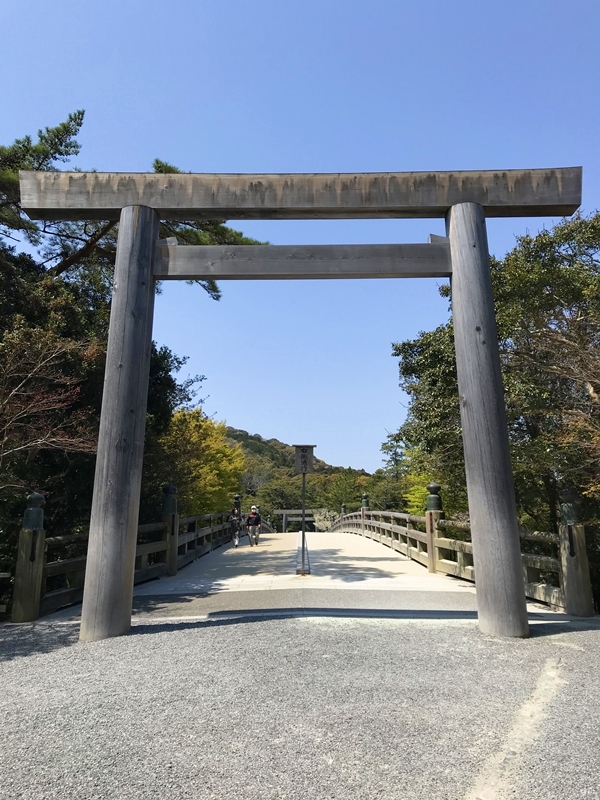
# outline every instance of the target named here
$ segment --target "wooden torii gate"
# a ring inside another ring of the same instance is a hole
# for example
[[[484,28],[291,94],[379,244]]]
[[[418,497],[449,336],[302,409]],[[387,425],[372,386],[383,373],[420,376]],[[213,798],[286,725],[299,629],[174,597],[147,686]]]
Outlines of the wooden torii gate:
[[[571,215],[581,204],[581,167],[554,169],[417,173],[311,174],[182,174],[21,172],[21,204],[31,218],[53,220],[120,219],[80,636],[86,642],[123,634],[130,628],[135,554],[155,287],[156,279],[273,279],[451,277],[454,334],[480,629],[491,635],[522,637],[529,635],[489,263],[485,218]],[[159,219],[228,219],[434,218],[445,218],[447,237],[430,237],[430,244],[327,246],[174,246],[158,242]]]
[[[287,526],[289,522],[302,521],[302,509],[278,509],[273,510],[272,514],[282,516],[282,529],[284,533],[287,532]],[[313,509],[305,509],[305,514],[304,519],[306,523],[315,523],[314,513],[315,513]]]

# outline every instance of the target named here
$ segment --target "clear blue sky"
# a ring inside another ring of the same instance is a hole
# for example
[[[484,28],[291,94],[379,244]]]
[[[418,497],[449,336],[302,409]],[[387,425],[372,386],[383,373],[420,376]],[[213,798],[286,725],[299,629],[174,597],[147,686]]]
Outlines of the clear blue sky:
[[[583,165],[585,213],[598,208],[599,150],[600,3],[596,0],[452,0],[169,0],[59,0],[4,0],[0,6],[2,91],[0,142],[5,143],[44,126],[57,124],[78,107],[86,110],[81,154],[72,165],[106,171],[149,171],[155,156],[197,172],[318,172],[495,169]],[[390,343],[410,338],[447,320],[447,302],[438,297],[436,281],[223,282],[223,300],[215,304],[199,287],[167,283],[157,302],[154,337],[189,359],[189,373],[205,373],[206,412],[231,425],[291,443],[317,443],[316,455],[334,464],[374,470],[380,465],[380,443],[404,419],[406,398],[401,394]],[[250,222],[237,226],[249,235],[276,243],[425,242],[428,232],[443,234],[443,221]],[[500,257],[513,246],[515,235],[553,224],[551,219],[490,220],[488,227],[491,251]]]

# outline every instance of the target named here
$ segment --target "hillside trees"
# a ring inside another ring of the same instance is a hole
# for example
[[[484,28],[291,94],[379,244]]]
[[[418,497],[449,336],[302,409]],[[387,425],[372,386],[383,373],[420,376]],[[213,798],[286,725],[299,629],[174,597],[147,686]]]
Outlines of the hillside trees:
[[[301,476],[295,474],[295,454],[294,447],[273,439],[265,439],[257,434],[251,435],[242,430],[227,427],[227,434],[231,442],[241,444],[245,457],[246,471],[242,479],[245,495],[242,508],[247,509],[251,503],[259,504],[265,517],[270,515],[274,509],[301,508]],[[306,504],[309,509],[327,509],[338,513],[343,502],[349,510],[355,510],[360,507],[362,491],[369,491],[371,477],[362,470],[332,466],[315,456],[314,464],[315,471],[306,477]]]

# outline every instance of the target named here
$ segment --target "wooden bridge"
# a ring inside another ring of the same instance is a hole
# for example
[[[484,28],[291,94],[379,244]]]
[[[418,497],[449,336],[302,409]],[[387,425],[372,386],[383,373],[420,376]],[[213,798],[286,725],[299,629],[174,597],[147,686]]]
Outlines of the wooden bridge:
[[[349,541],[354,533],[385,546],[409,561],[416,562],[414,576],[420,576],[424,588],[432,575],[451,576],[471,585],[476,581],[469,524],[444,519],[438,484],[428,485],[428,509],[423,516],[397,512],[370,510],[366,494],[359,512],[339,515],[330,533],[310,536],[313,543],[323,542],[326,551],[335,533],[341,564],[345,558],[345,549],[357,547]],[[88,533],[45,536],[41,495],[34,494],[29,496],[20,538],[15,580],[12,614],[12,622],[28,622],[81,601],[87,561],[86,553]],[[206,563],[197,560],[230,543],[232,534],[227,512],[182,517],[178,516],[175,486],[164,488],[163,512],[159,521],[139,526],[135,562],[134,585],[144,584],[143,595],[171,594],[170,585],[177,585],[184,592],[192,591],[186,582],[197,583]],[[520,530],[523,581],[527,598],[576,616],[592,616],[594,610],[583,525],[576,521],[573,503],[565,502],[562,507],[562,522],[558,533]],[[276,580],[296,577],[296,561],[281,561],[277,556],[270,573]],[[297,558],[296,536],[284,532],[282,540],[269,538],[269,548],[277,540],[277,553],[288,552]],[[170,584],[164,578],[173,578],[194,561],[199,565],[182,583]],[[321,577],[322,559],[312,552],[312,584]],[[263,574],[266,560],[263,547],[252,563]],[[334,560],[324,568],[327,575],[335,575],[337,567]],[[251,578],[254,571],[246,559],[243,574]],[[355,566],[355,580],[361,581],[360,560]],[[263,522],[263,535],[271,532],[270,526]],[[288,601],[283,599],[283,607],[289,607]],[[293,579],[290,587],[299,585]]]

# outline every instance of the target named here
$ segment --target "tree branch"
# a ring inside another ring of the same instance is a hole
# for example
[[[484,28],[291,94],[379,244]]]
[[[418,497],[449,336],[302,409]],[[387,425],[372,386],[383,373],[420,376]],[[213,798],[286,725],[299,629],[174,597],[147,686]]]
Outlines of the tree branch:
[[[60,275],[83,258],[91,254],[96,244],[117,224],[116,221],[110,221],[94,234],[93,234],[85,245],[77,251],[50,269],[47,274],[55,277]]]

